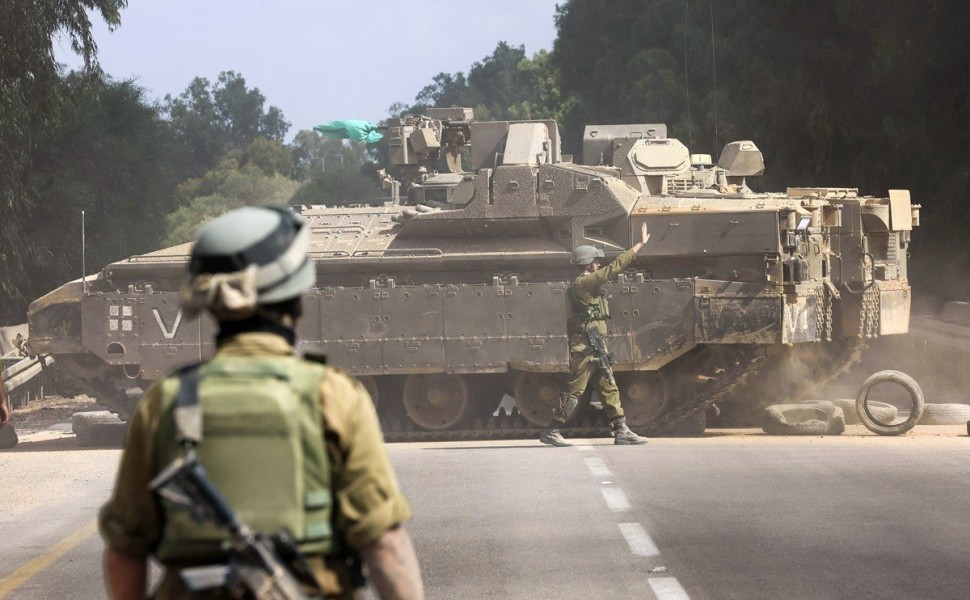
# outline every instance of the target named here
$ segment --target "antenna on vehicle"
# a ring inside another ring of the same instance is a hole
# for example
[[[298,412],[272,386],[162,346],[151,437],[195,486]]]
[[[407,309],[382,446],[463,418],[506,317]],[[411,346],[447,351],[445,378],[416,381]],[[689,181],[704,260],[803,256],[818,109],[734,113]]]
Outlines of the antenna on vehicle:
[[[685,4],[684,48],[685,83],[688,126],[689,148],[693,149],[692,136],[692,126],[689,95],[689,82],[688,59],[688,28],[689,0]]]
[[[85,211],[81,210],[81,226],[82,246],[81,250],[82,256],[82,293],[86,293],[86,274],[85,231]]]
[[[714,100],[713,107],[714,111],[715,145],[715,149],[720,148],[719,142],[718,129],[717,100],[716,58],[715,39],[714,26],[713,0],[711,0],[710,5],[711,33],[712,60],[713,82],[713,92]]]

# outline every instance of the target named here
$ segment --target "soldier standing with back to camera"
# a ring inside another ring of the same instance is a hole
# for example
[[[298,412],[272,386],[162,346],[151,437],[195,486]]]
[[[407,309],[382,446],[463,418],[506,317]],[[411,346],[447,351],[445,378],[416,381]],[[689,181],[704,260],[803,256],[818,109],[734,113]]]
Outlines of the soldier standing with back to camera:
[[[608,300],[603,289],[605,283],[630,265],[649,238],[646,222],[641,226],[641,240],[619,256],[606,267],[602,267],[600,260],[605,256],[602,250],[591,246],[578,246],[574,251],[573,262],[583,268],[567,291],[570,302],[570,315],[568,321],[568,328],[570,351],[569,374],[565,389],[561,395],[558,407],[553,412],[553,424],[539,436],[542,443],[554,446],[570,446],[559,431],[568,419],[591,380],[602,401],[606,415],[611,424],[615,445],[635,445],[644,444],[648,441],[630,430],[626,423],[618,389],[615,382],[605,375],[592,354],[586,330],[594,327],[604,339],[607,333],[606,321],[609,317]]]
[[[154,556],[166,569],[154,598],[230,598],[228,590],[220,588],[191,596],[179,574],[183,568],[226,563],[225,534],[208,525],[203,527],[149,490],[149,481],[191,448],[229,504],[254,530],[267,533],[287,528],[297,543],[326,598],[357,598],[351,557],[359,554],[381,599],[420,599],[423,591],[416,555],[402,523],[412,516],[409,504],[398,488],[385,448],[374,408],[364,388],[347,373],[295,356],[295,325],[302,311],[301,296],[315,281],[315,266],[308,258],[309,232],[302,219],[283,207],[243,208],[223,215],[202,228],[191,254],[188,279],[182,290],[182,305],[187,317],[207,309],[219,323],[215,357],[201,365],[183,369],[155,384],[145,394],[131,419],[114,492],[98,518],[105,542],[105,576],[110,595],[117,600],[145,598],[148,556]],[[181,407],[199,408],[202,416],[194,422],[200,437],[187,445]]]

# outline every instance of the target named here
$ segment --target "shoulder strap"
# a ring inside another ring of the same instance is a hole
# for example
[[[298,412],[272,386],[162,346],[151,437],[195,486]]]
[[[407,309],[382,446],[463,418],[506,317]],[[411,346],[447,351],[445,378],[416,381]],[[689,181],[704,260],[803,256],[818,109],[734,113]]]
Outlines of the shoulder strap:
[[[179,390],[174,411],[174,416],[178,442],[182,445],[188,447],[198,445],[202,438],[202,411],[198,396],[198,391],[201,365],[193,365],[179,371]]]

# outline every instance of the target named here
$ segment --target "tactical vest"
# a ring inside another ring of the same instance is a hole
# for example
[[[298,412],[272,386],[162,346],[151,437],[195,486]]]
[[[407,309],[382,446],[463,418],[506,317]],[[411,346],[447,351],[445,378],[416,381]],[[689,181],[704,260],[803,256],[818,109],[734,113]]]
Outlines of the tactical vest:
[[[244,523],[255,531],[269,533],[288,528],[305,555],[329,554],[338,551],[331,526],[332,502],[330,462],[324,444],[320,398],[320,386],[327,372],[325,367],[293,357],[249,357],[219,356],[199,368],[198,400],[202,410],[202,438],[195,449],[211,479]],[[229,535],[210,524],[197,524],[188,513],[163,502],[164,528],[156,556],[163,563],[202,563],[224,561]],[[174,409],[180,386],[178,377],[168,377],[163,383],[163,410],[159,430],[156,465],[163,468],[186,451],[179,441]]]
[[[572,309],[571,320],[576,327],[584,326],[593,321],[610,319],[609,305],[605,290],[595,295],[591,295],[580,289],[574,283],[568,287],[568,295],[570,299]]]

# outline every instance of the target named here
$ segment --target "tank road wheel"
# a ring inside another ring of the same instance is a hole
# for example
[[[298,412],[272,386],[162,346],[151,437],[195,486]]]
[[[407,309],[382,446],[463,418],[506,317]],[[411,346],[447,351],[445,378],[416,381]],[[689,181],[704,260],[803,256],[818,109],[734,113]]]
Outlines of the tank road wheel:
[[[617,374],[617,381],[620,392],[621,403],[629,426],[635,429],[648,425],[658,418],[667,409],[668,399],[665,381],[658,371],[632,371]]]
[[[417,374],[408,376],[403,389],[403,401],[409,417],[420,427],[430,430],[444,430],[452,428],[466,416],[470,405],[468,389],[463,378],[457,375],[439,374]]]
[[[513,396],[517,410],[528,422],[539,427],[548,427],[552,422],[553,410],[558,406],[559,400],[565,381],[565,375],[560,373],[547,373],[523,371],[518,376],[515,383]]]

